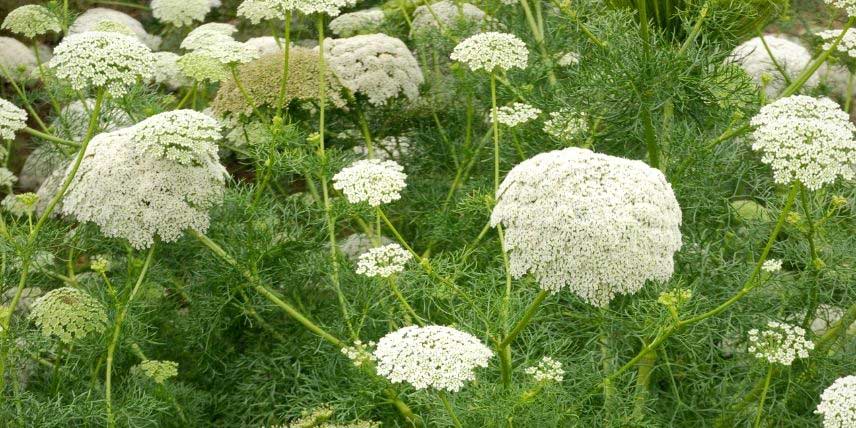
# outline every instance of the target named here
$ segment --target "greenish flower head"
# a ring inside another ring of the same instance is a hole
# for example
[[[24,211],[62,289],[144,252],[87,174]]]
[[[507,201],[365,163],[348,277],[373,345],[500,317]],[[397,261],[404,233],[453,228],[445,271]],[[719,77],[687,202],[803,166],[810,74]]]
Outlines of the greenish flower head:
[[[59,18],[48,9],[43,6],[37,5],[24,5],[10,12],[6,17],[0,27],[13,33],[25,36],[31,38],[51,32],[58,32],[62,31],[61,24]]]
[[[158,384],[163,384],[166,380],[177,376],[178,372],[178,363],[171,361],[146,360],[133,368],[133,371],[151,379]]]
[[[42,334],[47,337],[55,336],[67,344],[93,333],[100,333],[104,331],[107,320],[107,316],[103,307],[99,302],[83,291],[69,287],[64,287],[50,291],[35,301],[29,316],[41,330]]]

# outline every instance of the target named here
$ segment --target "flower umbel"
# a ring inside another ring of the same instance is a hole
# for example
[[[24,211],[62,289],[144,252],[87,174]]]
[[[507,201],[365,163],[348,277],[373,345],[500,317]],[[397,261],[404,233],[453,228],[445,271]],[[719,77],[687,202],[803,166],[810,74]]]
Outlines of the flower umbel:
[[[19,7],[11,11],[2,22],[1,28],[26,37],[31,38],[51,32],[58,32],[62,31],[61,24],[59,18],[48,9],[43,6],[31,4]]]
[[[400,199],[400,193],[406,186],[406,175],[403,171],[403,167],[394,161],[389,160],[383,161],[377,159],[358,160],[350,166],[345,168],[333,176],[333,188],[342,191],[350,203],[368,202],[370,206],[375,207]]]
[[[487,32],[474,35],[458,44],[454,49],[450,57],[452,60],[464,63],[473,71],[483,70],[490,73],[500,70],[505,71],[515,68],[525,69],[528,61],[528,51],[524,42],[513,34],[494,32]]]
[[[7,140],[13,140],[17,131],[26,127],[27,113],[22,109],[7,100],[0,98],[0,139]]]
[[[769,321],[765,330],[752,329],[748,331],[749,344],[748,351],[757,358],[766,360],[771,363],[777,363],[789,366],[796,358],[807,358],[814,346],[813,342],[805,338],[806,331],[800,327],[774,321]]]
[[[85,292],[71,287],[63,287],[51,291],[40,297],[33,303],[32,310],[29,316],[41,330],[44,336],[54,336],[67,344],[84,337],[91,333],[102,333],[106,327],[107,317],[103,307],[100,303]]]
[[[851,375],[842,377],[833,382],[830,386],[825,389],[821,395],[821,401],[814,412],[823,416],[823,428],[851,428],[856,426],[856,376]]]
[[[398,244],[393,243],[381,247],[373,248],[360,256],[357,265],[356,273],[370,277],[381,277],[385,278],[403,271],[406,263],[412,259],[412,254],[407,251]]]

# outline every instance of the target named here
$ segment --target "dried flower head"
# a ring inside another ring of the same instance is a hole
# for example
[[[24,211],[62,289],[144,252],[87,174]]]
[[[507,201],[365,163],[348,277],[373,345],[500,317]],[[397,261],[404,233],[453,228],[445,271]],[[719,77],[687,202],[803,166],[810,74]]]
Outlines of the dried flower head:
[[[214,119],[202,113],[186,109],[166,112],[150,117],[136,125],[132,140],[138,150],[144,151],[153,156],[171,160],[183,165],[189,165],[198,166],[203,165],[217,158],[218,142],[222,137],[220,130],[220,124]]]
[[[27,113],[22,109],[16,106],[12,103],[4,99],[0,98],[0,139],[7,140],[13,140],[17,131],[26,127]]]
[[[100,303],[85,292],[71,287],[63,287],[51,291],[38,298],[33,304],[31,312],[29,316],[41,330],[42,334],[47,337],[54,336],[67,344],[84,337],[91,333],[102,333],[106,326],[107,318],[104,308]]]
[[[48,65],[55,70],[57,77],[67,80],[74,89],[83,90],[93,87],[105,87],[112,96],[120,96],[126,93],[129,87],[135,84],[139,78],[147,80],[154,74],[155,58],[149,48],[142,44],[135,38],[116,33],[94,32],[86,32],[65,37],[56,48],[53,57]]]
[[[109,258],[105,255],[96,255],[91,258],[90,263],[90,268],[91,270],[100,274],[104,274],[110,270],[112,264]]]
[[[525,373],[532,376],[536,382],[541,382],[546,383],[550,382],[561,383],[563,380],[565,372],[562,367],[562,363],[546,356],[535,365],[525,369]]]
[[[801,45],[779,36],[771,35],[765,35],[763,41],[758,37],[751,39],[736,47],[732,52],[729,60],[736,63],[760,86],[764,85],[767,98],[775,98],[782,90],[788,81],[792,81],[808,66],[812,59],[811,53]],[[806,89],[817,86],[819,79],[816,73],[805,84]],[[787,78],[782,75],[782,71],[786,74]],[[765,77],[770,80],[765,83]],[[763,47],[766,42],[767,48]]]
[[[762,265],[762,270],[769,273],[774,273],[782,270],[782,260],[778,259],[770,259],[765,261]]]
[[[442,27],[453,27],[457,22],[478,23],[484,20],[486,16],[485,12],[472,4],[468,3],[457,3],[446,0],[419,6],[414,10],[412,24],[412,28],[415,33],[421,32]]]
[[[543,289],[554,292],[567,288],[587,302],[597,306],[606,306],[615,295],[636,293],[648,280],[665,281],[671,277],[674,268],[673,255],[681,246],[681,211],[671,187],[661,172],[641,162],[599,154],[584,149],[570,148],[540,154],[514,167],[508,174],[499,188],[499,198],[491,216],[491,226],[502,224],[506,229],[505,241],[512,275],[519,278],[527,273],[532,273]]]
[[[166,380],[178,376],[178,363],[171,361],[145,360],[132,368],[132,372],[142,375],[151,379],[158,384],[163,384]]]
[[[419,96],[419,86],[424,80],[423,75],[418,63],[406,45],[399,39],[382,34],[371,34],[339,39],[328,39],[324,44],[330,68],[342,84],[353,93],[365,95],[372,105],[382,105],[388,100],[400,94],[404,95],[412,101]]]
[[[75,216],[81,222],[90,221],[98,225],[105,236],[126,238],[133,248],[142,249],[151,246],[157,236],[165,242],[176,241],[187,228],[205,233],[209,223],[208,209],[222,200],[227,173],[219,161],[212,137],[210,118],[201,119],[195,115],[183,114],[179,121],[155,116],[137,126],[97,135],[89,144],[83,162],[64,199],[61,213]],[[154,134],[152,123],[159,123],[171,128],[166,132]],[[146,144],[137,143],[147,138],[153,140]]]
[[[822,415],[823,421],[823,428],[851,428],[856,426],[856,376],[851,375],[839,378],[823,391],[821,395],[821,400],[814,413]]]
[[[151,0],[152,15],[160,21],[179,27],[191,25],[195,21],[204,21],[205,15],[210,11],[212,7],[209,0]]]
[[[386,278],[392,275],[403,271],[407,262],[412,259],[412,254],[397,244],[393,243],[386,245],[371,249],[359,256],[356,273],[370,277],[379,277]]]
[[[403,167],[394,161],[381,161],[377,159],[370,159],[366,160],[359,160],[342,170],[333,177],[333,188],[342,191],[350,203],[368,202],[370,206],[375,207],[400,199],[400,193],[406,186],[406,175],[403,171]]]
[[[1,28],[26,37],[31,38],[51,32],[62,32],[62,27],[59,18],[44,6],[31,4],[19,7],[11,11],[2,22]]]
[[[847,15],[851,17],[856,16],[856,0],[825,0],[825,3],[830,5],[841,9],[845,11]]]
[[[455,47],[450,57],[452,60],[464,63],[473,71],[483,70],[490,73],[498,70],[507,71],[514,68],[526,69],[528,59],[528,51],[524,42],[511,33],[486,32],[471,36],[460,43]]]
[[[753,149],[762,153],[762,161],[772,167],[775,182],[787,186],[795,181],[799,181],[809,189],[816,190],[827,184],[833,183],[839,176],[845,179],[852,179],[856,170],[856,140],[853,135],[856,128],[850,121],[849,116],[836,103],[827,98],[816,98],[798,95],[780,99],[763,107],[757,115],[752,118],[751,125],[755,127]]]
[[[227,79],[229,75],[229,71],[224,64],[217,59],[209,56],[203,53],[195,52],[191,52],[182,56],[177,61],[177,65],[183,75],[195,81],[200,82],[208,81],[213,82],[218,82]]]
[[[432,325],[423,327],[408,326],[387,334],[378,341],[374,355],[377,360],[377,373],[393,383],[406,382],[417,389],[431,388],[436,390],[456,392],[467,382],[475,379],[475,367],[486,367],[493,353],[478,338],[450,327]]]
[[[92,8],[77,17],[69,28],[69,35],[78,34],[91,31],[96,31],[98,25],[105,21],[109,21],[114,22],[130,29],[134,34],[137,39],[151,49],[157,49],[161,42],[161,38],[148,33],[140,22],[134,18],[122,12],[106,8]]]
[[[376,343],[372,341],[365,343],[359,340],[356,340],[353,345],[342,348],[341,352],[357,367],[360,367],[367,363],[372,364],[376,361],[372,352],[376,345]]]
[[[350,37],[355,35],[375,32],[383,23],[385,19],[384,12],[380,9],[372,8],[370,9],[357,11],[343,14],[332,20],[329,24],[329,28],[332,33],[340,37]]]
[[[237,28],[233,25],[224,23],[207,23],[199,26],[192,30],[182,41],[180,47],[183,49],[193,51],[193,50],[202,49],[225,39],[232,39],[232,35],[237,32]]]
[[[528,104],[520,103],[513,103],[512,105],[499,107],[496,113],[498,123],[505,125],[509,127],[514,127],[528,122],[535,119],[541,114],[541,110]]]
[[[748,352],[760,359],[764,359],[771,363],[777,363],[789,366],[796,358],[807,358],[814,346],[813,342],[805,338],[806,331],[800,327],[774,321],[768,321],[766,330],[751,329],[748,333],[749,344]]]
[[[543,131],[556,139],[568,142],[572,142],[583,134],[588,131],[588,117],[586,113],[570,108],[564,108],[556,112],[550,112],[548,120],[544,122]]]
[[[237,114],[252,115],[253,109],[264,106],[275,107],[279,97],[279,89],[282,79],[283,56],[282,52],[265,56],[237,68],[243,86],[256,104],[251,107],[233,80],[229,79],[222,83],[211,105],[213,112],[218,116]],[[318,81],[318,57],[311,49],[292,47],[289,56],[289,69],[285,103],[296,101],[313,101],[318,99],[319,88]],[[342,90],[334,75],[328,73],[327,101],[336,107],[344,107],[345,101],[340,94]]]

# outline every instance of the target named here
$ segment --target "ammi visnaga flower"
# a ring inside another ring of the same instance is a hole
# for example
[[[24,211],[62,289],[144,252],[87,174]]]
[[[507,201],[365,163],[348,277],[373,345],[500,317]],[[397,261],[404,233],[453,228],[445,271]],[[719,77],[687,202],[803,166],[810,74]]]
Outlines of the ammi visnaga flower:
[[[38,298],[33,304],[29,316],[41,330],[42,334],[47,337],[54,336],[67,344],[84,337],[91,333],[98,333],[103,332],[108,318],[102,304],[83,291],[69,287],[63,287],[51,291]]]
[[[454,49],[450,57],[452,60],[464,63],[473,71],[483,70],[490,73],[500,70],[507,71],[514,68],[526,69],[528,61],[528,51],[524,42],[513,34],[494,32],[487,32],[474,35],[458,44]]]
[[[11,11],[4,20],[0,28],[31,38],[51,32],[58,32],[62,31],[61,23],[58,17],[49,10],[43,6],[30,4],[19,7]]]
[[[342,192],[350,203],[368,202],[369,206],[376,207],[400,199],[400,193],[406,186],[406,175],[403,171],[403,167],[394,161],[389,160],[383,161],[376,159],[369,159],[355,161],[351,166],[345,168],[333,176],[333,187]]]

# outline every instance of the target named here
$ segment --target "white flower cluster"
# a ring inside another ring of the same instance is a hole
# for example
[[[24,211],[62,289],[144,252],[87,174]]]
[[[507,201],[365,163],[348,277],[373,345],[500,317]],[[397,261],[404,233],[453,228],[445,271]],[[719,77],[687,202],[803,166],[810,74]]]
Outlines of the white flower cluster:
[[[12,103],[4,99],[0,98],[0,139],[7,140],[13,140],[17,131],[26,127],[27,113],[22,109],[16,106]]]
[[[211,10],[212,6],[209,0],[152,0],[150,4],[153,16],[159,21],[171,24],[176,27],[179,27],[191,25],[194,21],[204,21],[205,15]]]
[[[763,41],[758,37],[751,39],[736,47],[730,55],[729,60],[736,63],[760,86],[763,80],[771,78],[765,89],[768,98],[775,98],[785,86],[786,82],[793,80],[808,66],[812,59],[811,53],[803,46],[779,36],[765,35]],[[819,79],[816,73],[806,82],[805,87],[810,88],[817,86]],[[782,74],[778,67],[787,75],[787,80]],[[764,46],[764,42],[766,42],[769,52]],[[775,60],[772,59],[770,53]]]
[[[414,33],[436,28],[453,26],[458,20],[469,22],[480,22],[486,17],[486,13],[472,4],[468,3],[456,3],[448,0],[445,0],[434,3],[420,6],[415,9],[413,14],[412,27]]]
[[[411,138],[404,136],[388,136],[374,142],[373,158],[381,160],[392,160],[396,162],[401,163],[404,158],[412,152],[412,143]],[[368,158],[368,149],[365,143],[357,146],[353,147],[353,151],[357,154]]]
[[[847,15],[851,17],[856,16],[856,0],[825,0],[825,3],[830,5],[844,10],[847,14]]]
[[[179,55],[171,52],[154,52],[155,61],[154,74],[153,73],[152,81],[158,84],[162,84],[175,89],[185,84],[186,78],[182,73],[178,65]]]
[[[55,70],[57,77],[67,80],[75,90],[84,90],[90,87],[105,87],[111,95],[118,97],[124,95],[130,86],[134,85],[139,77],[147,81],[154,73],[155,58],[150,49],[141,43],[135,38],[117,33],[97,32],[86,32],[65,37],[56,48],[53,57],[48,65]]]
[[[588,117],[586,113],[570,108],[564,108],[556,112],[549,112],[549,119],[545,121],[543,129],[545,133],[557,139],[569,142],[572,141],[588,130]]]
[[[257,50],[241,42],[237,41],[229,37],[218,40],[214,43],[210,44],[195,50],[192,53],[200,54],[216,60],[225,65],[244,64],[256,59],[260,56]]]
[[[258,51],[260,56],[264,56],[272,54],[276,54],[284,52],[284,47],[280,45],[274,37],[270,36],[262,36],[248,39],[243,43],[248,47]],[[293,42],[290,48],[294,48]],[[280,41],[281,44],[283,41]]]
[[[295,0],[297,10],[306,15],[315,14],[325,14],[332,17],[336,17],[341,13],[341,9],[353,6],[357,3],[357,0]]]
[[[845,54],[851,58],[856,58],[856,31],[852,31],[848,29],[841,41],[837,47],[837,50]],[[816,34],[824,40],[822,47],[825,50],[829,50],[832,46],[833,41],[838,38],[842,30],[825,30]]]
[[[19,7],[11,11],[4,20],[0,28],[31,38],[51,32],[58,32],[62,31],[60,20],[49,10],[43,6],[30,4]]]
[[[348,37],[362,33],[368,33],[376,31],[383,23],[385,19],[384,13],[381,9],[375,8],[342,14],[334,19],[329,23],[329,28],[332,33],[340,37]]]
[[[258,24],[262,21],[277,19],[284,19],[286,11],[293,11],[296,7],[296,0],[245,0],[238,6],[237,15],[245,18],[254,24]]]
[[[376,360],[372,352],[376,345],[376,343],[372,341],[365,343],[359,340],[356,340],[353,345],[342,348],[341,352],[357,367],[360,367],[367,363],[373,364]]]
[[[528,51],[524,42],[511,33],[486,32],[471,36],[460,43],[453,49],[450,58],[465,64],[473,71],[483,70],[490,73],[498,69],[505,71],[515,68],[525,69],[528,62]]]
[[[536,365],[525,368],[525,373],[532,376],[536,382],[553,382],[560,383],[563,381],[565,372],[562,367],[562,363],[546,356]]]
[[[197,52],[190,52],[177,60],[177,65],[183,75],[195,81],[202,82],[207,80],[213,82],[218,82],[228,78],[229,72],[227,68],[219,60]]]
[[[359,256],[357,264],[356,273],[370,277],[379,277],[386,278],[392,275],[403,271],[407,262],[412,259],[412,254],[396,243],[392,243],[387,245],[371,249]]]
[[[344,87],[355,93],[365,95],[372,105],[381,105],[399,94],[403,94],[412,101],[419,96],[419,86],[424,80],[423,75],[418,63],[406,45],[399,39],[383,34],[372,34],[339,39],[328,39],[325,43],[325,54],[328,59],[330,68]]]
[[[786,185],[798,180],[809,189],[816,190],[825,185],[834,182],[839,176],[845,179],[852,179],[856,170],[856,143],[853,136],[856,128],[849,120],[849,116],[833,101],[827,98],[815,98],[807,96],[791,96],[776,101],[763,107],[757,115],[752,118],[751,125],[755,127],[753,149],[762,153],[762,161],[772,167],[775,182]]]
[[[815,343],[805,338],[806,331],[801,327],[769,320],[766,330],[751,329],[748,333],[749,346],[747,351],[760,359],[764,359],[771,363],[777,363],[789,366],[796,358],[807,358]]]
[[[37,68],[38,62],[35,56],[35,51],[31,49],[16,39],[8,37],[0,37],[0,63],[7,71],[15,81],[25,81],[30,79]]]
[[[29,316],[41,330],[43,335],[47,337],[54,336],[67,344],[94,332],[98,333],[103,332],[106,326],[107,318],[103,305],[85,292],[71,287],[63,287],[51,291],[38,298],[33,304]]]
[[[208,209],[222,200],[227,172],[220,164],[212,137],[211,118],[182,113],[182,120],[170,120],[154,116],[136,126],[98,135],[91,141],[86,151],[85,158],[63,201],[62,214],[72,215],[82,222],[90,221],[98,225],[105,236],[126,238],[134,248],[141,249],[152,245],[156,236],[167,242],[176,241],[188,227],[204,233],[209,223]],[[169,132],[154,134],[152,124],[164,124],[170,128]],[[171,159],[193,160],[188,164],[183,164]],[[148,138],[154,141],[144,144],[138,143]],[[187,129],[179,130],[184,125]]]
[[[0,167],[0,187],[11,187],[18,179],[14,174],[14,173],[5,167]]]
[[[823,428],[851,428],[856,427],[856,376],[850,375],[838,379],[825,389],[821,395],[821,401],[814,412],[823,416]]]
[[[217,143],[222,138],[219,121],[202,113],[186,109],[165,112],[151,117],[137,124],[132,139],[138,150],[145,151],[154,156],[172,160],[182,165],[200,166],[217,157],[218,148]]]
[[[342,191],[350,203],[368,202],[370,206],[375,207],[400,199],[400,193],[406,186],[406,175],[403,171],[403,167],[394,161],[383,161],[376,159],[369,159],[365,160],[358,160],[348,167],[343,169],[333,177],[333,188]]]
[[[765,261],[762,265],[762,270],[766,272],[772,273],[780,271],[782,268],[782,260],[778,259],[770,259]]]
[[[347,258],[353,262],[356,262],[362,254],[374,247],[373,242],[373,238],[361,233],[355,233],[348,236],[340,242],[338,240],[338,248]],[[380,245],[386,245],[395,242],[386,236],[380,236]]]
[[[232,35],[237,32],[237,28],[233,25],[224,23],[207,23],[201,25],[190,31],[186,37],[181,41],[180,48],[191,51],[199,49],[203,49],[224,39],[232,39]]]
[[[498,123],[511,127],[523,124],[535,119],[541,114],[541,110],[528,104],[520,103],[513,103],[512,105],[499,107],[496,113]]]
[[[562,67],[567,67],[571,66],[578,65],[580,61],[580,57],[579,53],[575,52],[566,52],[558,59],[557,64]]]
[[[674,268],[673,255],[681,246],[681,211],[671,187],[661,172],[641,162],[599,154],[581,148],[568,148],[540,154],[519,164],[510,171],[499,188],[499,198],[491,216],[491,226],[502,224],[506,227],[505,241],[512,275],[518,278],[527,273],[533,274],[542,289],[554,292],[567,288],[591,305],[606,306],[615,295],[636,293],[648,280],[665,281],[671,277]]]
[[[493,353],[478,338],[450,327],[440,326],[408,326],[387,334],[378,341],[374,355],[377,360],[377,373],[393,383],[407,382],[416,389],[430,388],[454,392],[460,390],[466,382],[474,380],[475,376],[474,369],[478,367],[486,367]]]
[[[151,49],[157,49],[161,42],[161,38],[157,36],[149,34],[138,20],[122,12],[106,8],[92,8],[77,17],[69,28],[69,35],[78,34],[91,31],[96,31],[97,27],[104,21],[114,22],[130,29],[139,40]]]

